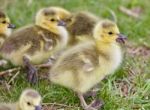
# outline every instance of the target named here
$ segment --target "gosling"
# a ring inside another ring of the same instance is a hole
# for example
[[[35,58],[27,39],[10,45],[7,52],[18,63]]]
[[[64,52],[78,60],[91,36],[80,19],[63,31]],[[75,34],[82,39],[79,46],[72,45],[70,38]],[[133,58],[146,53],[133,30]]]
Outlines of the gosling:
[[[93,101],[88,105],[85,100],[83,96],[83,95],[96,85],[103,79],[108,75],[112,74],[120,65],[122,60],[122,53],[119,44],[115,41],[124,41],[125,37],[122,34],[121,35],[117,26],[114,22],[107,20],[103,20],[99,22],[98,22],[94,28],[93,33],[93,41],[91,40],[84,42],[78,44],[73,46],[69,49],[63,52],[63,53],[58,59],[53,66],[49,72],[49,78],[51,82],[64,86],[73,90],[76,92],[80,100],[81,104],[84,110],[96,110],[100,108],[100,102],[99,105],[93,106],[99,101],[95,100]]]
[[[40,94],[35,90],[31,89],[27,89],[23,91],[20,97],[19,101],[18,101],[14,103],[0,103],[0,110],[42,110],[41,103],[42,99]]]
[[[17,66],[23,66],[28,70],[27,73],[27,79],[28,79],[30,83],[36,83],[37,81],[37,69],[32,65],[35,64],[40,64],[48,60],[48,59],[52,53],[56,50],[58,50],[66,46],[67,44],[68,38],[68,34],[65,28],[64,27],[65,23],[60,19],[60,14],[59,10],[55,10],[55,8],[43,8],[37,12],[34,25],[24,27],[11,34],[11,36],[5,41],[0,50],[2,57],[10,61],[11,61],[11,63]]]
[[[92,39],[94,38],[90,36],[92,36],[93,29],[95,25],[99,20],[100,18],[93,14],[89,12],[83,11],[79,12],[74,13],[63,21],[66,21],[66,27],[69,33],[69,45],[73,45],[81,41],[83,41],[87,39]]]
[[[0,47],[6,39],[6,38],[10,36],[11,33],[13,28],[15,28],[15,25],[11,24],[10,20],[8,16],[6,16],[6,14],[0,11]]]

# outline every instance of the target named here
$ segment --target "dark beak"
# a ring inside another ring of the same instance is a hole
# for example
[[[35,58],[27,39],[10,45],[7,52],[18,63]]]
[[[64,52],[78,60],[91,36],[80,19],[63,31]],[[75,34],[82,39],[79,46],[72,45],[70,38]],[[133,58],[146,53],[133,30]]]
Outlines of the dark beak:
[[[59,22],[58,20],[58,26],[66,26],[66,23],[64,21],[60,20]]]
[[[125,43],[125,40],[127,40],[127,37],[125,35],[121,34],[117,34],[118,36],[119,37],[115,40],[120,43]]]
[[[13,29],[17,27],[13,24],[9,23],[8,26],[8,28],[12,28]]]
[[[35,110],[42,110],[42,107],[40,106],[35,106]]]

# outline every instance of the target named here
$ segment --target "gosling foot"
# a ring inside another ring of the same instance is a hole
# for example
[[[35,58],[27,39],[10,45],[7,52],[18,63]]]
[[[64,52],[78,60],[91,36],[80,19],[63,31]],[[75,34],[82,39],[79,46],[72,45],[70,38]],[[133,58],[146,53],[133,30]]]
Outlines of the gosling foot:
[[[104,104],[104,102],[98,99],[94,99],[96,100],[93,100],[91,104],[88,106],[95,108],[96,110],[100,110]]]
[[[88,104],[86,103],[84,98],[83,95],[84,94],[78,93],[78,96],[80,100],[81,106],[82,106],[84,110],[100,110],[101,106],[102,108],[103,103],[99,100],[96,99],[93,101],[92,102],[90,105],[86,105]]]

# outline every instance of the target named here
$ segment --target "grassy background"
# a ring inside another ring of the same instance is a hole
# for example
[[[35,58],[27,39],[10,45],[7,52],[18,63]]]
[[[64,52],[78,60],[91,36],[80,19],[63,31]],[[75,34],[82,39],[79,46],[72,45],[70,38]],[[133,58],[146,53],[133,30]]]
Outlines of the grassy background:
[[[118,24],[121,32],[127,35],[130,42],[136,43],[136,45],[146,44],[146,45],[150,46],[150,10],[149,6],[150,2],[149,0],[7,0],[0,0],[0,8],[4,10],[10,17],[12,21],[18,28],[27,24],[33,23],[34,21],[35,14],[40,8],[50,6],[60,6],[65,8],[71,11],[75,11],[86,10],[96,14],[98,16],[106,18],[110,18],[110,14],[107,9],[110,9],[114,11],[117,17]],[[98,97],[104,100],[105,104],[102,110],[150,110],[150,69],[149,71],[150,63],[150,59],[148,58],[146,59],[141,56],[136,56],[132,57],[127,53],[124,58],[124,62],[118,71],[114,75],[110,76],[101,82],[100,86],[100,90],[97,97]],[[79,106],[79,101],[75,94],[70,90],[64,88],[57,85],[50,84],[49,82],[43,80],[39,82],[39,84],[32,86],[27,83],[24,77],[23,71],[20,76],[13,82],[13,86],[11,90],[7,92],[2,88],[0,88],[0,101],[16,101],[20,93],[24,88],[28,87],[32,87],[40,91],[43,97],[43,102],[60,103],[77,107]],[[138,20],[128,16],[118,10],[119,6],[124,6],[128,8],[141,7],[142,11],[141,18]],[[76,108],[72,108],[70,109],[76,110]],[[10,78],[5,78],[8,79]]]

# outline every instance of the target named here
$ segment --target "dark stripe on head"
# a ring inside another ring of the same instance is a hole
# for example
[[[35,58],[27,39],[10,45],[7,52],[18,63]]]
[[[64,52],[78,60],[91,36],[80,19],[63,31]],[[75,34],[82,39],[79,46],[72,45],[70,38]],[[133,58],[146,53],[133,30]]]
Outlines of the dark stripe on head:
[[[5,18],[7,16],[2,12],[0,10],[0,18]]]
[[[45,16],[54,15],[57,13],[53,10],[48,8],[46,9],[44,9],[43,12]]]
[[[103,28],[108,28],[114,26],[114,23],[110,22],[103,22],[102,25]]]
[[[25,94],[28,96],[35,98],[39,97],[40,95],[38,92],[34,91],[29,91]]]

